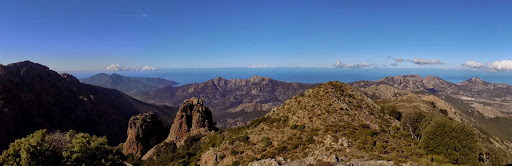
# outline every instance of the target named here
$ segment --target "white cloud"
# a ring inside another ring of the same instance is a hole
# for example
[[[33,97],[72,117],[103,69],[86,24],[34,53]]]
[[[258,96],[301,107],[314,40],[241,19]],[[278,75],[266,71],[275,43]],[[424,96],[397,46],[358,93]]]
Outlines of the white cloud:
[[[337,62],[335,66],[339,68],[367,68],[372,66],[374,65],[366,63],[356,64],[345,64],[341,62]]]
[[[253,65],[251,66],[247,66],[250,68],[276,68],[276,66],[272,66],[262,65]]]
[[[495,61],[491,63],[487,63],[487,69],[490,71],[511,71],[512,69],[512,60],[502,60],[500,61]]]
[[[411,61],[411,62],[415,64],[422,65],[431,65],[440,64],[444,64],[444,63],[438,60],[424,59],[420,58],[416,58]]]
[[[388,56],[387,58],[392,60],[397,63],[392,64],[392,66],[398,66],[398,63],[410,62],[411,63],[419,65],[431,65],[440,64],[444,64],[444,63],[438,60],[425,59],[421,58],[416,58],[412,60],[411,59],[407,59],[400,57],[392,57]],[[395,64],[397,65],[394,65]]]
[[[157,70],[157,68],[153,67],[145,66],[140,70],[144,70],[142,71],[147,70],[145,71],[150,70]]]
[[[141,68],[137,67],[130,67],[122,66],[118,64],[113,64],[105,68],[105,70],[110,71],[142,71],[157,70],[157,68],[148,66],[145,66]]]
[[[480,69],[484,68],[484,65],[481,63],[474,61],[468,61],[463,64],[461,65],[464,67],[468,69]]]
[[[396,63],[392,63],[389,65],[394,66],[398,66],[400,64]]]
[[[396,62],[404,62],[411,61],[403,58],[398,57],[400,58],[394,58],[392,59]]]

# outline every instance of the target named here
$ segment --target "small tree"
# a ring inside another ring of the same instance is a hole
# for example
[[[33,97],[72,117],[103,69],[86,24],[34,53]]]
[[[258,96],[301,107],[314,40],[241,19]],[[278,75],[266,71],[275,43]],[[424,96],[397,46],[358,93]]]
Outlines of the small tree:
[[[21,165],[25,166],[34,165],[61,165],[57,164],[62,160],[62,157],[58,151],[55,146],[48,141],[48,134],[47,130],[39,130],[23,138],[17,140],[9,145],[9,149],[5,150],[0,157],[0,165]]]
[[[430,155],[439,155],[447,159],[448,162],[453,164],[474,165],[478,164],[478,153],[477,155],[478,148],[477,144],[478,140],[476,135],[474,131],[470,128],[461,123],[450,120],[446,118],[437,118],[432,121],[426,128],[423,133],[423,137],[422,137],[420,142],[423,149]]]
[[[425,121],[426,117],[423,112],[419,111],[407,111],[403,113],[403,117],[401,121],[404,125],[408,127],[410,131],[410,134],[415,138],[419,140],[421,137],[421,135],[422,127]]]
[[[69,131],[67,134],[59,133],[59,132],[51,134],[46,131],[48,130],[39,130],[24,138],[16,140],[15,142],[10,144],[9,149],[5,150],[0,157],[0,165],[122,165],[121,153],[108,145],[106,137],[101,137],[91,136],[85,133],[77,133],[73,131]]]

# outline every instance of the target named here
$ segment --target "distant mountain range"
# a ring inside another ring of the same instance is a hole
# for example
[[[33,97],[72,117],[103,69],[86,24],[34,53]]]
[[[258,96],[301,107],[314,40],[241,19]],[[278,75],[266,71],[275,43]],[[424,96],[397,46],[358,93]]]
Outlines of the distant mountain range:
[[[179,84],[176,82],[160,78],[155,78],[133,77],[128,77],[124,76],[114,73],[109,75],[104,73],[100,73],[90,77],[79,80],[84,83],[118,90],[130,95],[131,94],[142,91],[148,91],[169,86],[175,86]]]
[[[189,84],[177,87],[168,86],[147,92],[140,91],[133,94],[134,97],[143,101],[156,104],[164,104],[175,107],[179,105],[185,100],[193,97],[197,97],[203,99],[204,103],[209,106],[219,127],[225,128],[228,127],[245,125],[249,121],[262,116],[275,107],[281,104],[288,99],[306,90],[315,86],[314,84],[292,83],[288,83],[275,80],[265,77],[255,76],[248,79],[236,79],[228,80],[220,77],[201,83]]]
[[[25,61],[4,66],[0,64],[0,148],[3,149],[11,142],[18,138],[23,137],[39,129],[59,130],[63,131],[72,130],[89,133],[102,136],[107,134],[110,144],[117,144],[123,142],[126,138],[127,123],[130,117],[142,113],[156,112],[160,119],[169,125],[174,117],[177,109],[166,106],[157,106],[139,101],[116,90],[99,87],[81,83],[73,76],[65,73],[61,74],[51,70],[47,67],[36,63]]]

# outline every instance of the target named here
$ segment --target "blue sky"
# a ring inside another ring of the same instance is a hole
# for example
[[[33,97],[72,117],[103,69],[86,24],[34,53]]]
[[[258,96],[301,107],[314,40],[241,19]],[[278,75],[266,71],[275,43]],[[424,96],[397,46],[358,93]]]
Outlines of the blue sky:
[[[54,1],[0,1],[0,63],[5,64],[25,60],[30,60],[44,64],[55,70],[88,70],[101,69],[113,64],[135,67],[148,66],[164,68],[225,67],[244,67],[255,65],[285,67],[328,67],[340,62],[345,68],[351,65],[366,64],[375,67],[424,68],[461,68],[461,64],[473,60],[484,65],[492,62],[512,59],[512,1],[474,1],[470,0],[430,1],[381,1],[346,1],[342,0],[324,1],[281,0],[177,1],[114,1],[70,0]],[[413,62],[416,57],[431,62],[442,62],[438,64],[418,64]],[[404,58],[402,62],[394,62],[397,58]],[[391,66],[393,62],[398,66]]]

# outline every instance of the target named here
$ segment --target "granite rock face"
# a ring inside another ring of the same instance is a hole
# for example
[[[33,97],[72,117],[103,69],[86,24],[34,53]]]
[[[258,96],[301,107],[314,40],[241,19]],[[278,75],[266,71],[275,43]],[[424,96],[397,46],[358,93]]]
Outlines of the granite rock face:
[[[140,114],[136,116],[131,117],[128,124],[127,137],[126,141],[123,146],[123,154],[131,154],[137,157],[140,157],[146,153],[151,148],[165,139],[168,133],[168,129],[164,125],[158,118],[155,114],[150,113],[146,114]]]
[[[212,118],[212,114],[208,107],[203,106],[203,101],[200,99],[194,97],[185,101],[180,107],[177,113],[172,126],[168,137],[165,142],[174,142],[179,146],[181,143],[187,136],[192,135],[200,134],[205,132],[217,130],[214,124]]]
[[[213,122],[212,118],[212,114],[209,108],[205,107],[203,104],[203,100],[198,98],[193,97],[184,101],[177,112],[169,133],[166,140],[153,147],[144,154],[141,159],[145,160],[156,157],[152,154],[157,154],[168,144],[174,144],[179,147],[184,144],[185,139],[190,136],[199,136],[208,134],[209,132],[218,130]],[[210,164],[216,161],[212,159],[208,165],[212,165]]]

